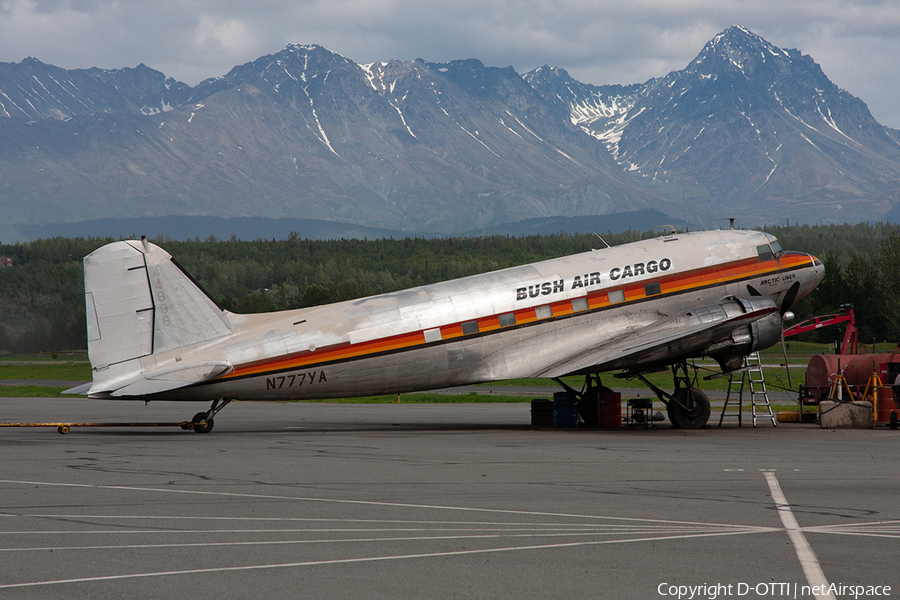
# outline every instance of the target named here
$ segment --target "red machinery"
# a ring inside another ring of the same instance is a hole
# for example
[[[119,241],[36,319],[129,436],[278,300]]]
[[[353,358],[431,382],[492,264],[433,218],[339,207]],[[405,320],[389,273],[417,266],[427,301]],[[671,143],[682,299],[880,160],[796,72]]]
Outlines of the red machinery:
[[[809,319],[784,330],[783,336],[786,338],[790,336],[819,329],[823,327],[848,322],[840,348],[840,355],[857,355],[858,331],[855,324],[855,317],[853,305],[845,304],[840,306],[839,313],[815,317]]]
[[[896,347],[892,353],[868,354],[857,354],[858,332],[855,323],[855,317],[852,305],[842,305],[838,313],[809,319],[784,331],[786,337],[832,325],[847,322],[839,353],[814,355],[809,361],[806,374],[806,385],[800,387],[800,401],[806,405],[817,405],[821,399],[828,399],[834,386],[837,374],[842,374],[844,382],[852,397],[843,400],[876,399],[875,421],[894,424],[896,417],[890,417],[897,410],[891,386],[900,373],[900,353]]]

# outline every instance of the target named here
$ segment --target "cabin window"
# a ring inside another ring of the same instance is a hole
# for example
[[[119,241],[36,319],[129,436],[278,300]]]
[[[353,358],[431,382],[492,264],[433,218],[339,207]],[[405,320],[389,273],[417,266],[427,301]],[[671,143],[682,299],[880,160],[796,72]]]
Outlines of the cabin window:
[[[757,250],[759,257],[761,261],[766,261],[774,259],[774,255],[771,249],[768,244],[757,246]]]
[[[473,334],[474,333],[478,333],[479,329],[477,321],[471,321],[462,323],[462,333],[465,335]]]
[[[653,282],[644,285],[644,291],[646,296],[656,295],[661,293],[661,286],[659,282]]]
[[[625,298],[624,294],[624,290],[615,290],[608,293],[608,296],[610,304],[624,302]]]
[[[443,340],[442,339],[440,328],[435,328],[424,331],[424,336],[426,343],[430,343]]]
[[[552,311],[550,305],[543,305],[535,308],[536,319],[544,319],[552,317]]]
[[[501,327],[506,327],[511,326],[516,324],[515,313],[507,313],[499,315],[499,323]]]
[[[574,312],[586,311],[589,308],[588,303],[586,298],[577,298],[572,301],[572,307]]]

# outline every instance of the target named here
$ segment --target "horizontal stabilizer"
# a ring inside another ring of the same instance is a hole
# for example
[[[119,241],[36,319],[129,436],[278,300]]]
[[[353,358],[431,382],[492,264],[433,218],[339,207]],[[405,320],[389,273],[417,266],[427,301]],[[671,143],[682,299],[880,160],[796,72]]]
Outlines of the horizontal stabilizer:
[[[229,362],[204,362],[176,366],[171,368],[154,371],[142,372],[143,378],[111,392],[113,397],[144,395],[164,392],[209,380],[231,371],[233,367]]]
[[[233,367],[231,363],[224,361],[210,361],[204,362],[190,363],[167,368],[148,371],[142,371],[136,376],[126,380],[117,382],[114,386],[103,386],[95,384],[87,394],[92,397],[99,395],[109,395],[116,397],[140,396],[165,392],[210,380],[231,371]]]
[[[91,382],[87,382],[78,386],[60,392],[61,394],[70,395],[86,395],[92,386],[93,385]]]

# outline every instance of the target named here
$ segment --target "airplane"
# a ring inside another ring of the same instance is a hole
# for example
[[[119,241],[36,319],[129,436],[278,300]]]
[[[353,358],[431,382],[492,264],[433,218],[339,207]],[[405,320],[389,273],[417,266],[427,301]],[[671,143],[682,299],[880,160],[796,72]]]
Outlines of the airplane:
[[[813,255],[783,250],[775,237],[766,233],[733,229],[682,233],[663,236],[463,278],[324,306],[260,314],[238,314],[223,310],[166,251],[146,239],[112,242],[84,257],[88,349],[93,381],[66,392],[113,400],[187,400],[211,402],[209,410],[197,413],[185,427],[201,434],[212,430],[215,415],[232,400],[330,399],[411,392],[518,378],[551,378],[586,402],[603,391],[599,373],[622,370],[624,376],[644,378],[646,372],[672,367],[675,390],[671,394],[651,385],[664,404],[673,427],[700,428],[710,419],[710,401],[688,376],[687,360],[712,356],[725,374],[740,368],[746,355],[777,343],[792,304],[812,292],[824,276],[824,264]],[[574,375],[586,377],[582,391],[574,390],[559,378]]]

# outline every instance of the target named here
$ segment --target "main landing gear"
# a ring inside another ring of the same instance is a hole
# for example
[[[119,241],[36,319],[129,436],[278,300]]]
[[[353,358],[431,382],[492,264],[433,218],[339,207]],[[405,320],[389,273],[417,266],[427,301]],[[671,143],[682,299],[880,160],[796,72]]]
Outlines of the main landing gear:
[[[642,372],[628,370],[615,376],[629,379],[637,378],[650,388],[667,407],[667,412],[673,428],[696,429],[704,427],[708,422],[711,411],[709,400],[705,393],[694,387],[694,383],[688,372],[688,366],[686,362],[672,364],[672,369],[675,391],[670,394],[659,388],[645,378]],[[696,373],[693,379],[696,380]]]
[[[182,425],[182,429],[190,429],[197,433],[208,433],[213,429],[214,423],[214,416],[233,400],[230,398],[214,399],[209,411],[201,412],[197,413],[192,419],[190,423],[186,423]]]
[[[581,391],[576,390],[568,385],[559,378],[553,380],[568,392],[573,393],[577,399],[577,412],[586,426],[595,427],[599,426],[599,405],[601,393],[605,391],[611,392],[613,391],[603,387],[599,374],[587,374],[585,377],[585,383]]]

